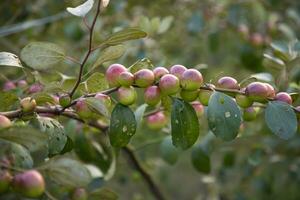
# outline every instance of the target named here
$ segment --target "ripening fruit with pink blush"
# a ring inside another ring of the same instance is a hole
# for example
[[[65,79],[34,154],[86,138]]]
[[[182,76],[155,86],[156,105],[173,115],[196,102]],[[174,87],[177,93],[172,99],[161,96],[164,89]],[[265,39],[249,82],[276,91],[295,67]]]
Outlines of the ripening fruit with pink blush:
[[[268,83],[265,83],[266,86],[268,90],[268,98],[273,98],[271,99],[275,98],[276,93],[274,87]]]
[[[171,74],[167,74],[162,77],[161,78],[159,82],[159,87],[162,93],[162,94],[166,95],[170,95],[175,94],[179,91],[180,87],[179,79],[175,76]]]
[[[128,87],[123,87],[123,86],[119,88],[117,92],[118,100],[121,104],[125,105],[129,105],[133,104],[136,100],[137,99],[137,95],[135,90],[132,86]]]
[[[1,169],[0,172],[0,194],[1,194],[7,191],[8,190],[10,185],[12,181],[12,177],[10,173],[6,170]]]
[[[163,128],[168,122],[167,117],[165,115],[162,111],[156,113],[146,117],[146,123],[148,127],[152,130],[159,130]]]
[[[248,97],[252,100],[258,102],[265,103],[268,97],[268,90],[267,86],[263,83],[259,82],[251,82],[246,88],[245,92]]]
[[[3,128],[8,128],[12,126],[12,123],[10,119],[3,115],[0,115],[0,129]]]
[[[228,89],[238,89],[240,88],[238,83],[237,80],[231,77],[227,76],[223,77],[222,77],[218,80],[217,85],[218,87]]]
[[[183,89],[188,90],[196,90],[200,88],[203,82],[203,78],[201,73],[198,70],[194,69],[187,69],[182,75],[180,81],[180,83]]]
[[[75,108],[77,113],[80,117],[84,119],[89,118],[91,117],[93,113],[92,112],[88,106],[84,99],[79,99],[76,103]]]
[[[153,69],[154,77],[155,75],[155,80],[159,80],[163,75],[168,74],[169,74],[168,68],[167,70],[165,67],[157,67]]]
[[[106,72],[106,76],[105,74],[107,80],[110,87],[116,87],[120,86],[119,82],[118,81],[119,76],[122,72],[126,72],[127,70],[123,65],[119,64],[113,64],[109,66]]]
[[[20,80],[17,82],[17,86],[20,88],[26,88],[28,85],[26,80]]]
[[[14,82],[12,81],[9,81],[5,82],[5,83],[3,87],[3,90],[5,91],[9,91],[17,88],[16,87],[16,86]]]
[[[243,113],[243,117],[244,121],[252,121],[256,119],[257,112],[254,107],[247,107],[249,108],[245,108]]]
[[[151,106],[154,106],[160,102],[161,98],[161,93],[159,87],[154,85],[155,86],[149,86],[149,87],[145,89],[144,94],[144,99],[145,103],[146,103]]]
[[[122,72],[119,76],[118,81],[121,86],[127,86],[127,87],[132,85],[134,82],[134,75],[132,73],[125,71],[127,72]]]
[[[110,107],[112,103],[111,100],[110,96],[100,93],[97,93],[95,96],[95,98],[102,102],[106,107]]]
[[[191,103],[191,104],[195,111],[198,117],[201,117],[204,113],[204,107],[199,101],[195,101]]]
[[[284,92],[280,92],[276,94],[275,99],[275,100],[284,102],[291,105],[293,102],[291,97],[288,93]]]
[[[45,182],[43,176],[36,170],[30,170],[23,173],[19,174],[16,175],[13,179],[12,185],[14,190],[22,195],[22,196],[30,198],[35,198],[39,197],[44,193],[45,189]]]
[[[264,36],[263,38],[262,34],[258,33],[253,33],[250,37],[251,44],[255,46],[259,46],[263,45],[264,41]]]
[[[40,92],[43,90],[43,85],[39,84],[40,83],[36,83],[34,84],[33,84],[29,87],[28,92],[30,94],[32,94]]]
[[[180,79],[181,78],[183,73],[188,69],[182,65],[173,65],[170,69],[170,73]]]
[[[87,191],[83,188],[77,188],[73,191],[72,195],[71,200],[88,200],[88,196]]]
[[[137,86],[143,88],[147,87],[153,84],[153,83],[155,79],[154,74],[151,70],[147,69],[142,69],[138,71],[134,74],[134,81]]]

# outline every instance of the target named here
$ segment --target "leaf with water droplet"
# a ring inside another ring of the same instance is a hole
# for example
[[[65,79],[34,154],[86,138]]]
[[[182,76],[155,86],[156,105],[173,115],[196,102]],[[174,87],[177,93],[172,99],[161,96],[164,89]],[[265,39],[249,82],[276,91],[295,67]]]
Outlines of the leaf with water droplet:
[[[125,106],[119,103],[120,104],[117,104],[112,112],[109,132],[110,142],[112,146],[117,147],[123,147],[127,145],[130,141],[131,137],[135,134],[137,125],[134,113],[132,111],[128,106]]]

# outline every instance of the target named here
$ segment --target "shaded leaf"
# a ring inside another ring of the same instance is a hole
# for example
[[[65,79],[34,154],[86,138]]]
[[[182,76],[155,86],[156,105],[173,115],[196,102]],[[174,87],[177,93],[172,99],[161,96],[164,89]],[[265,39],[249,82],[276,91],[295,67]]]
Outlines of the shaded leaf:
[[[85,99],[85,101],[89,108],[90,109],[94,112],[100,115],[107,116],[105,117],[109,116],[109,112],[107,108],[103,102],[104,101],[101,101],[96,98],[92,97],[93,98],[89,98]]]
[[[23,67],[20,60],[19,60],[18,56],[17,56],[14,54],[7,52],[0,52],[0,66],[8,66],[19,67]]]
[[[173,146],[171,137],[169,136],[162,141],[162,142],[160,146],[160,150],[162,157],[168,164],[173,165],[177,162],[179,153],[178,149]]]
[[[210,129],[215,135],[215,136],[227,141],[233,140],[238,134],[241,122],[241,114],[239,109],[235,101],[229,96],[225,94],[218,92],[214,92],[211,96],[209,102],[207,113],[208,124]]]
[[[199,134],[199,125],[198,118],[195,111],[192,106],[188,103],[182,100],[174,97],[173,101],[171,115],[171,127],[172,141],[174,146],[180,148],[184,150],[189,148],[195,143],[198,138]]]
[[[36,101],[37,105],[42,105],[48,103],[55,104],[54,98],[50,95],[48,93],[42,92],[40,93],[36,93],[31,97],[34,98]]]
[[[110,141],[111,145],[115,147],[123,147],[127,145],[130,141],[131,137],[135,134],[137,125],[134,114],[130,108],[119,103],[115,106],[115,107],[112,113],[111,117],[109,133]]]
[[[92,8],[94,4],[94,0],[87,0],[86,2],[74,8],[68,7],[66,10],[73,15],[80,17],[84,17]]]
[[[142,122],[145,111],[147,107],[147,104],[143,104],[141,105],[136,109],[134,113],[135,115],[136,123],[137,121],[138,126],[140,126],[141,122]]]
[[[126,41],[138,39],[143,38],[147,36],[147,33],[138,29],[139,28],[128,28],[114,33],[104,41],[103,40],[103,44],[110,45],[116,45]]]
[[[87,86],[88,92],[93,93],[105,90],[109,88],[108,84],[104,75],[104,74],[97,72],[96,72],[88,78],[86,82]]]
[[[88,199],[91,200],[116,200],[118,199],[118,195],[114,192],[109,189],[105,188],[100,188],[100,189],[93,191],[90,193]]]
[[[293,137],[296,133],[297,129],[297,119],[296,115],[294,111],[290,105],[283,102],[277,101],[273,101],[269,102],[265,111],[265,120],[267,125],[271,131],[279,137],[283,139],[289,139]]]
[[[63,60],[65,56],[65,50],[59,46],[55,44],[46,42],[32,42],[27,45],[22,49],[21,54],[21,59],[29,66],[36,70],[45,70]]]
[[[115,60],[119,58],[124,54],[126,49],[125,49],[124,45],[120,44],[121,45],[110,46],[106,48],[101,52],[100,56],[96,61],[93,66],[93,70],[94,69],[98,67],[102,64],[106,62]]]
[[[192,152],[191,157],[192,163],[195,169],[199,172],[206,173],[206,174],[210,172],[211,168],[210,159],[208,153],[203,149],[201,145],[200,145],[196,147],[195,147]]]
[[[18,100],[18,98],[15,93],[11,92],[2,92],[4,91],[0,92],[0,102],[1,102],[0,106],[0,110],[2,111],[6,111],[10,109],[12,105],[16,103]]]

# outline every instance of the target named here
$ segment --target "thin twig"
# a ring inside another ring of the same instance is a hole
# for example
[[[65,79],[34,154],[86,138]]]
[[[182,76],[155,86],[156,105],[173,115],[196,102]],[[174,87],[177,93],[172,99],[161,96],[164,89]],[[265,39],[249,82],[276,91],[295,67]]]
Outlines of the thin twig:
[[[89,57],[92,52],[92,47],[93,37],[94,29],[99,13],[100,15],[101,0],[98,0],[97,10],[91,26],[89,30],[89,37],[88,52],[87,52],[85,57],[83,61],[80,66],[80,70],[79,73],[78,78],[73,88],[70,93],[70,97],[72,98],[72,97],[76,91],[81,81],[83,72],[83,69]]]

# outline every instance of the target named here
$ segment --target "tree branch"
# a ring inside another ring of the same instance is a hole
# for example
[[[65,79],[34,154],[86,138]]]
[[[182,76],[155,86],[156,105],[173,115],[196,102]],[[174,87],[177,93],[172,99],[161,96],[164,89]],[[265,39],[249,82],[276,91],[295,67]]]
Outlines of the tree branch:
[[[83,61],[80,66],[80,70],[79,73],[78,78],[73,88],[70,93],[70,97],[72,98],[72,97],[76,91],[76,90],[81,82],[83,71],[83,69],[89,57],[92,52],[92,48],[93,36],[94,28],[98,17],[100,13],[101,1],[102,0],[98,0],[97,10],[91,26],[89,30],[89,37],[88,52],[87,52],[85,57]]]

